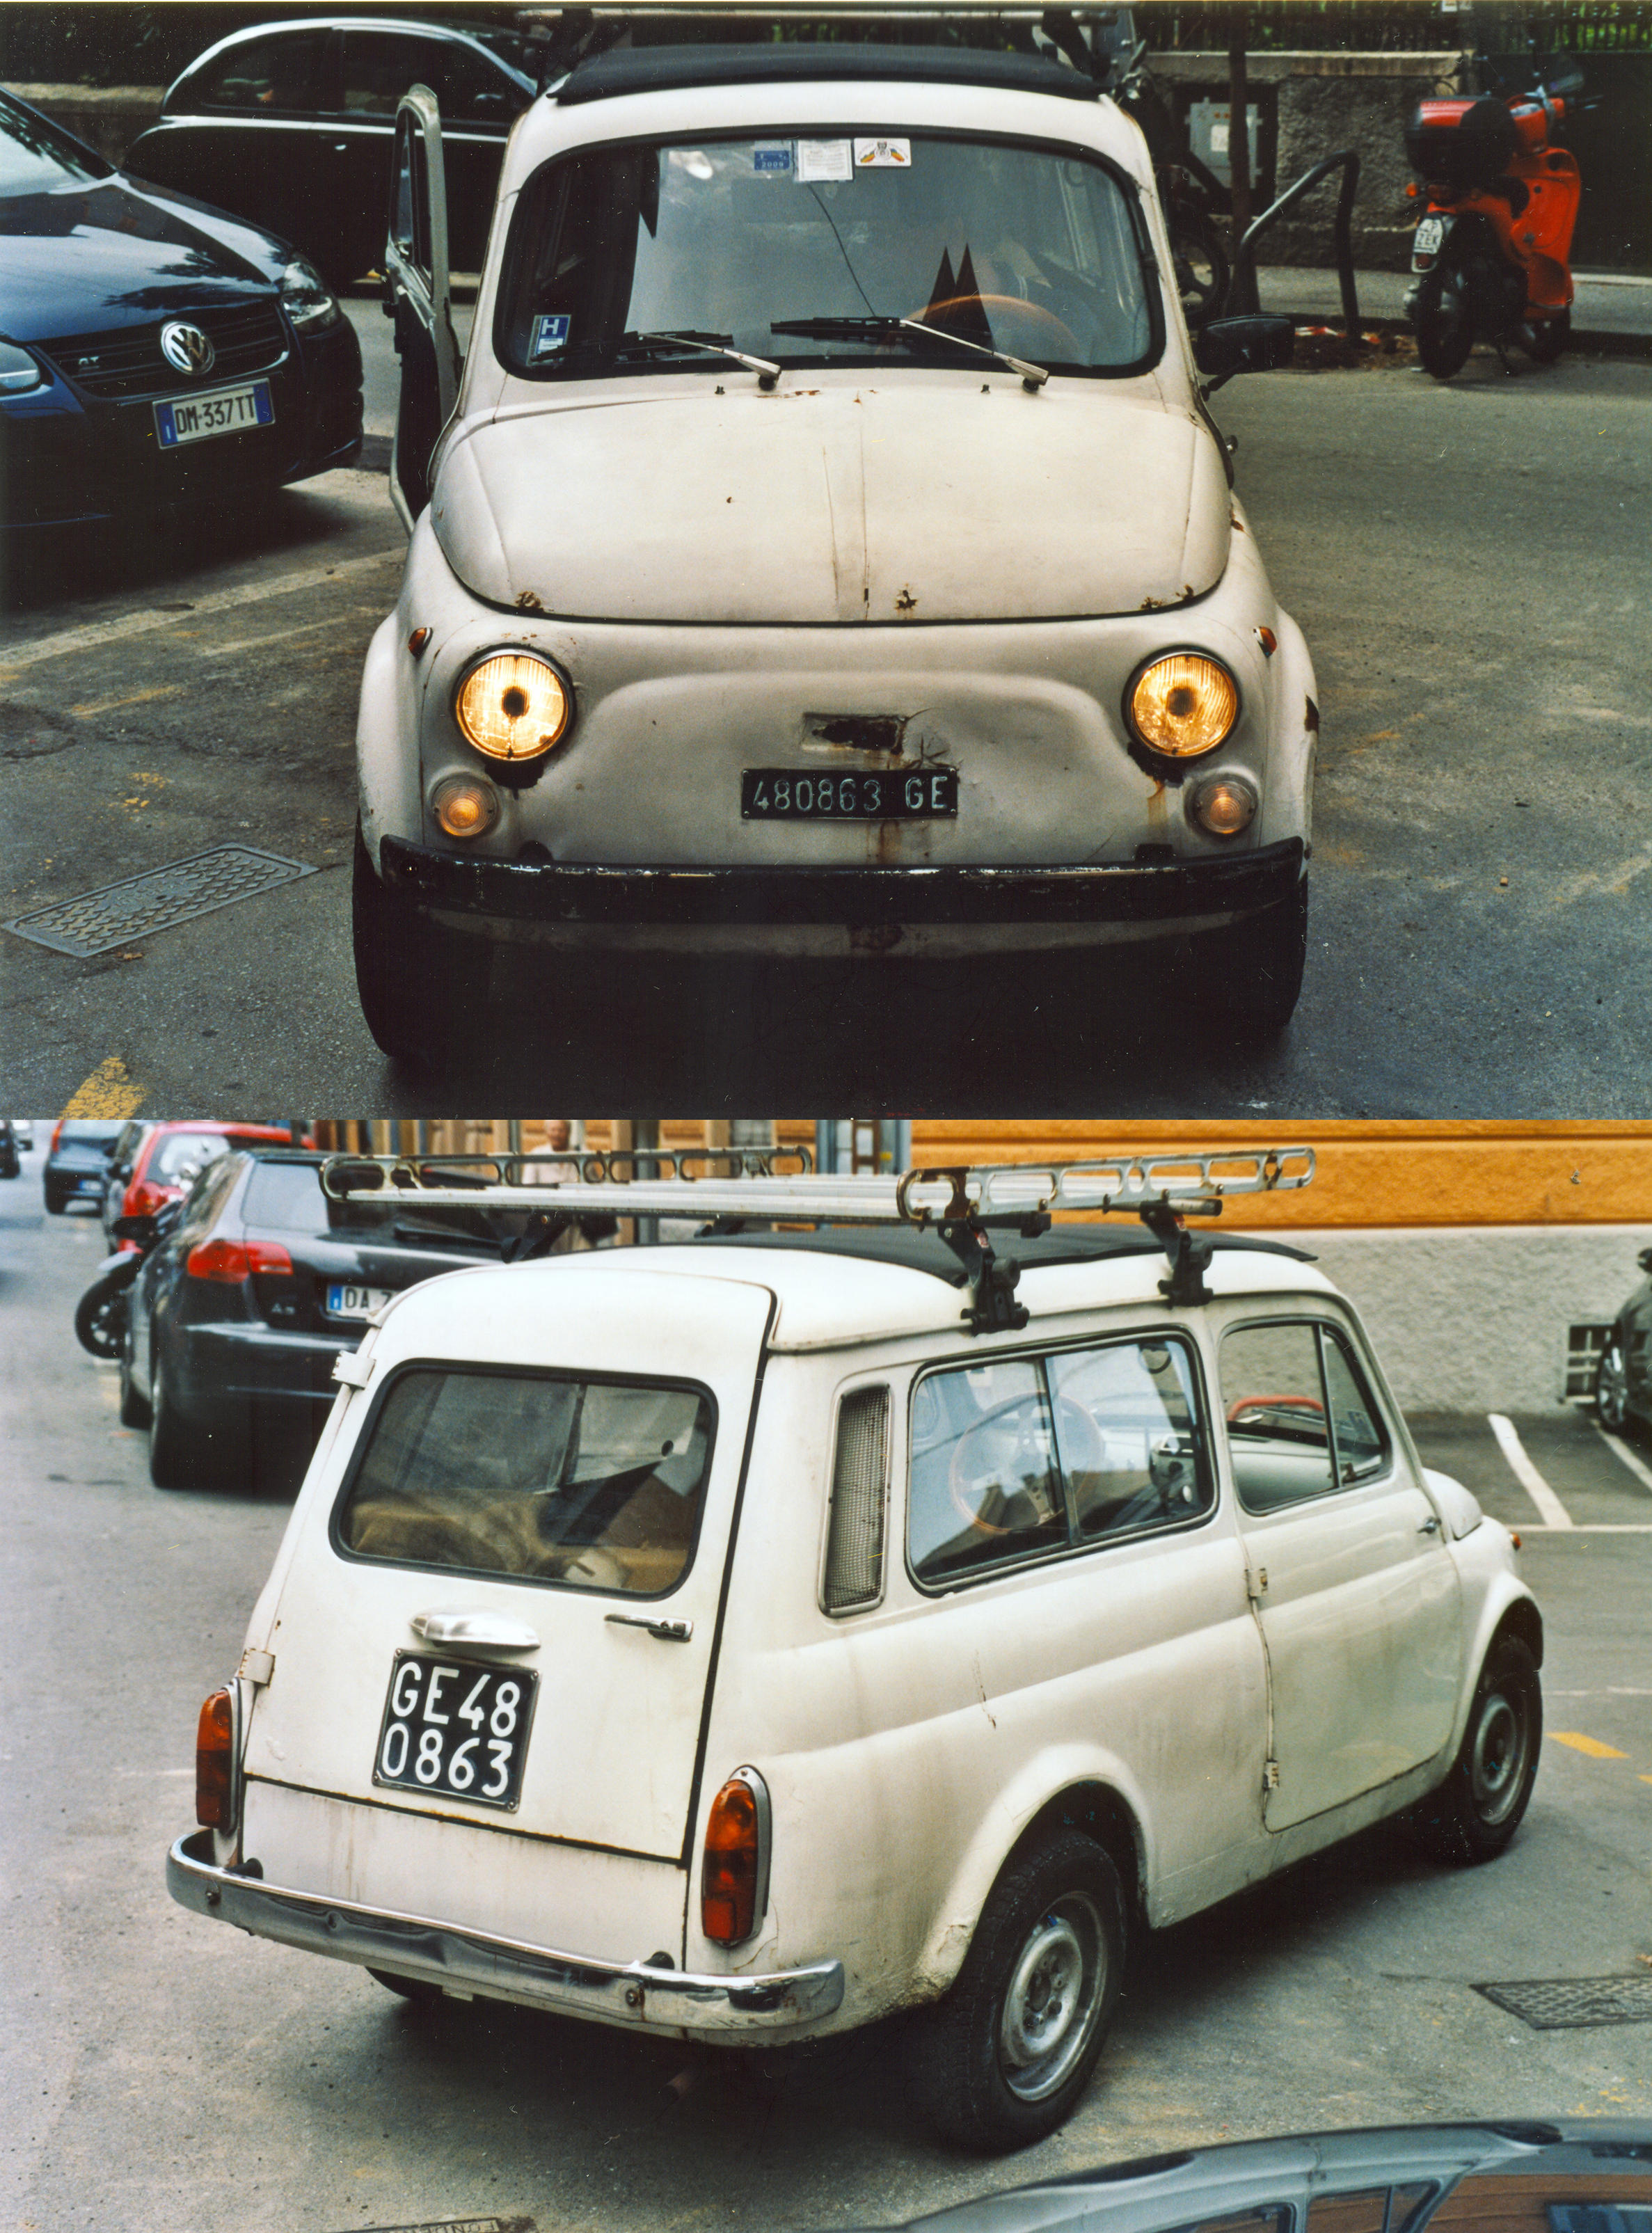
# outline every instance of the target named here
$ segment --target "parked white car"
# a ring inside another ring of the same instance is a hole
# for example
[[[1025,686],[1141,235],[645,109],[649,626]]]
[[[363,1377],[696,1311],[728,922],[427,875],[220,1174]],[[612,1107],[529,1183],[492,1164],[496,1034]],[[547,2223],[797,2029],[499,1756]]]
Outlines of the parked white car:
[[[1271,589],[1199,376],[1142,136],[1077,70],[1035,58],[945,48],[619,49],[582,64],[524,114],[511,136],[463,371],[447,303],[439,119],[423,88],[403,102],[389,264],[405,369],[392,490],[413,534],[400,602],[374,637],[362,680],[354,932],[362,1007],[382,1047],[416,1055],[485,987],[491,947],[522,941],[576,973],[594,956],[952,957],[1080,950],[1209,932],[1203,981],[1231,1020],[1272,1029],[1292,1012],[1302,978],[1317,712],[1308,652]],[[1200,334],[1199,363],[1219,378],[1289,361],[1287,320],[1219,320]]]
[[[1301,1180],[1308,1154],[1049,1172],[504,1189],[496,1201],[723,1221],[697,1240],[472,1269],[423,1283],[387,1304],[354,1355],[231,1683],[202,1709],[197,1831],[172,1849],[173,1897],[250,1932],[358,1963],[399,1993],[478,1995],[732,2047],[808,2038],[914,2009],[914,2083],[944,2131],[967,2145],[1013,2147],[1052,2130],[1083,2092],[1116,1998],[1132,1933],[1180,1919],[1382,1817],[1403,1813],[1432,1851],[1468,1863],[1501,1851],[1525,1809],[1540,1747],[1542,1624],[1506,1531],[1458,1484],[1423,1468],[1351,1308],[1297,1250],[1240,1235],[1198,1240],[1174,1223],[1190,1197]],[[1048,1222],[1044,1208],[1141,1205],[1148,1226]],[[730,1230],[776,1218],[836,1220],[810,1230]]]

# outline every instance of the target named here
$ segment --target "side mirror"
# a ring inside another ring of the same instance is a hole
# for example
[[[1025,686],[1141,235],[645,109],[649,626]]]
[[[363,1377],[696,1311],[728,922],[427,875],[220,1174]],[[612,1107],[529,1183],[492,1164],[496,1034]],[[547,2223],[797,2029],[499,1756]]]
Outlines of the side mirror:
[[[146,1247],[154,1238],[156,1221],[153,1214],[122,1214],[114,1221],[113,1233],[116,1240],[133,1241],[140,1247]]]
[[[1643,1271],[1652,1273],[1652,1247],[1638,1252],[1637,1263]]]
[[[1195,361],[1200,371],[1222,382],[1236,374],[1283,368],[1291,362],[1294,352],[1294,326],[1291,318],[1273,316],[1249,316],[1216,319],[1205,325],[1194,337]]]

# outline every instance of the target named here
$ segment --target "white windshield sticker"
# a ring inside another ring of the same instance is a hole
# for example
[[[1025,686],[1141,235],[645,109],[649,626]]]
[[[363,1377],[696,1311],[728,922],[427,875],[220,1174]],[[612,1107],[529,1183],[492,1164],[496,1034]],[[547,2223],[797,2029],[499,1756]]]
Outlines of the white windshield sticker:
[[[757,144],[753,150],[753,167],[758,173],[789,173],[794,166],[790,143]]]
[[[910,140],[906,139],[865,139],[854,141],[854,160],[855,167],[911,167]]]
[[[797,175],[800,183],[834,182],[849,179],[852,176],[851,144],[849,140],[799,140],[797,144]]]
[[[538,315],[533,322],[529,360],[533,362],[560,353],[567,347],[571,324],[571,317],[568,314]]]

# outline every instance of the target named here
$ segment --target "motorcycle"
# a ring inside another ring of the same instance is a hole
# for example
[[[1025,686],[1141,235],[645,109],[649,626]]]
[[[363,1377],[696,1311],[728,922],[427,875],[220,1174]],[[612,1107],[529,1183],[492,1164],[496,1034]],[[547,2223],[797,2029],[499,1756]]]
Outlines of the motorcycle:
[[[1411,166],[1426,183],[1427,203],[1414,235],[1411,268],[1416,280],[1405,299],[1421,361],[1433,378],[1447,381],[1463,367],[1477,336],[1493,344],[1508,371],[1506,348],[1513,342],[1537,363],[1552,362],[1562,353],[1569,335],[1573,289],[1568,259],[1582,189],[1576,158],[1558,143],[1564,120],[1579,110],[1583,74],[1571,57],[1555,56],[1535,67],[1532,83],[1510,91],[1496,64],[1480,56],[1482,80],[1492,79],[1493,89],[1479,96],[1423,100],[1412,114],[1405,136]]]
[[[97,1276],[79,1300],[74,1318],[75,1332],[81,1346],[92,1356],[105,1360],[120,1360],[124,1352],[129,1307],[128,1294],[148,1257],[177,1221],[182,1200],[167,1203],[157,1214],[117,1218],[112,1230],[124,1245],[100,1267]]]

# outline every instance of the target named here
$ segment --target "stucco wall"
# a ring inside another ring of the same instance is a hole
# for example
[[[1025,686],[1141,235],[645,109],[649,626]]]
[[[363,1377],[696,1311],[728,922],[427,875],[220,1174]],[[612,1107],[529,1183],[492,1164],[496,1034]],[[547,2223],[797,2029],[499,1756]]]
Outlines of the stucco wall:
[[[1564,1392],[1568,1328],[1575,1324],[1609,1323],[1642,1279],[1636,1254],[1652,1242],[1652,1225],[1563,1227],[1506,1227],[1347,1232],[1302,1230],[1278,1236],[1313,1253],[1319,1267],[1347,1293],[1365,1324],[1402,1407],[1430,1410],[1538,1410],[1558,1403]]]

